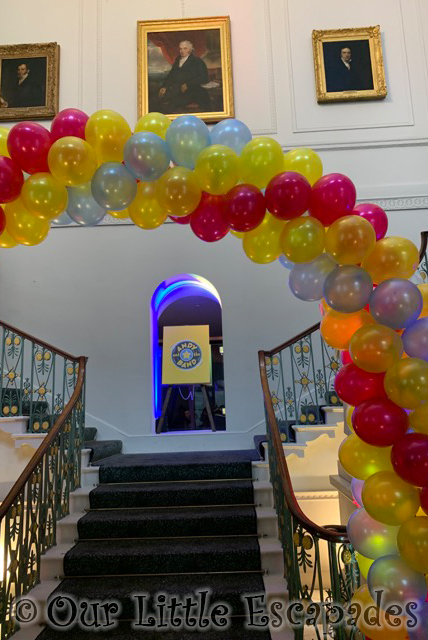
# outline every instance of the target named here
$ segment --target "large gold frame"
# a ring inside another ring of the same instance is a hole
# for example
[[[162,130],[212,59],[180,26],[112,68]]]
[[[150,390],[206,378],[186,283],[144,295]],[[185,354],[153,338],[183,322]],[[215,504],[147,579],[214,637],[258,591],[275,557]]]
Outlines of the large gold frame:
[[[224,110],[220,112],[199,112],[195,114],[206,122],[217,122],[227,118],[234,117],[234,106],[232,72],[230,25],[230,16],[221,16],[219,17],[212,17],[188,19],[145,21],[138,21],[137,35],[138,39],[138,113],[140,117],[148,112],[148,97],[147,36],[148,32],[184,31],[219,28],[220,34],[222,75],[223,83]],[[167,114],[172,120],[184,114]]]
[[[0,107],[0,121],[25,120],[52,119],[58,112],[59,80],[59,45],[55,42],[48,43],[39,43],[12,45],[0,45],[0,87],[1,85],[1,59],[5,58],[9,59],[14,58],[30,58],[47,57],[46,89],[46,101],[45,106],[27,107]]]
[[[331,30],[313,30],[312,38],[315,72],[317,103],[352,101],[360,100],[383,99],[387,96],[382,50],[380,25],[368,27]],[[327,92],[323,48],[323,42],[362,40],[366,39],[369,41],[373,80],[373,90],[365,90],[334,92]]]

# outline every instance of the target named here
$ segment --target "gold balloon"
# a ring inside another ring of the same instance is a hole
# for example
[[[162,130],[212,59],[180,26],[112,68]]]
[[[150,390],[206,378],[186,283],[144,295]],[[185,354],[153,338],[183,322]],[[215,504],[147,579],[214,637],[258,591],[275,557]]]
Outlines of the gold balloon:
[[[129,214],[132,221],[138,226],[144,229],[154,229],[162,225],[168,216],[167,212],[163,210],[156,199],[156,184],[153,182],[140,182],[137,187],[137,194],[135,198],[128,208]]]
[[[428,402],[428,362],[417,358],[407,358],[394,363],[386,372],[384,383],[385,390],[388,396],[394,403],[403,408],[408,409],[414,409]]]
[[[418,432],[423,434],[428,435],[428,403],[427,403],[417,408],[409,414],[409,423],[411,428]]]
[[[342,443],[339,450],[339,459],[345,471],[354,477],[363,480],[380,471],[392,471],[391,454],[391,447],[376,447],[367,444],[360,439],[356,434],[352,434],[345,439]]]
[[[397,539],[398,547],[401,555],[407,564],[416,571],[423,573],[428,573],[428,517],[424,516],[422,517],[414,517],[410,519],[402,525],[399,531]]]
[[[254,263],[265,264],[277,260],[281,253],[281,249],[279,241],[281,233],[284,227],[285,222],[278,219],[267,212],[261,224],[253,230],[245,233],[243,240],[243,247],[246,254]]]
[[[77,137],[70,136],[61,138],[54,142],[49,151],[48,158],[48,162],[51,173],[58,182],[66,186],[78,186],[89,182],[92,178],[97,167],[96,155],[94,149],[84,140]]]
[[[264,188],[275,175],[284,171],[284,158],[281,146],[277,141],[267,137],[256,137],[246,144],[241,153],[241,177],[243,182],[255,185],[260,189]]]
[[[164,139],[165,139],[167,130],[171,123],[171,120],[165,115],[161,113],[155,112],[151,112],[146,114],[139,119],[135,127],[135,133],[143,131],[154,133]]]
[[[32,174],[24,183],[21,192],[21,196],[23,204],[29,212],[37,217],[48,220],[55,218],[65,211],[68,201],[68,195],[66,187],[60,183],[49,173],[43,173]]]
[[[367,579],[368,572],[370,568],[374,561],[374,559],[367,558],[358,552],[355,552],[356,557],[361,575],[366,579]]]
[[[222,145],[212,145],[202,150],[197,159],[195,167],[195,172],[202,190],[213,195],[220,195],[225,194],[237,184],[239,177],[239,173],[240,163],[238,155],[230,148]]]
[[[383,608],[379,612],[379,619],[376,620],[377,616],[375,615],[376,605],[370,594],[367,584],[365,584],[355,592],[351,602],[351,611],[357,622],[358,629],[370,640],[408,640],[407,631],[407,616],[387,615]],[[400,622],[395,628],[391,624],[391,620]]]
[[[428,316],[428,283],[423,283],[425,284],[421,284],[417,285],[417,286],[420,291],[422,295],[423,301],[423,305],[422,310],[420,314],[420,317],[424,317]]]
[[[374,283],[378,284],[390,278],[402,278],[407,279],[411,277],[417,268],[419,263],[419,252],[415,244],[406,238],[390,236],[377,241],[373,251],[362,261],[362,267],[368,271],[372,278]]]
[[[234,236],[240,239],[243,239],[245,235],[245,232],[241,232],[235,231],[231,229],[230,228],[230,233]]]
[[[321,159],[316,152],[309,148],[297,148],[286,153],[284,157],[284,171],[292,171],[302,174],[309,182],[312,185],[323,176],[323,167]]]
[[[6,228],[0,236],[0,248],[6,248],[4,249],[16,247],[18,244],[11,236]],[[3,208],[6,206],[5,204]]]
[[[376,323],[362,327],[355,332],[350,341],[349,350],[353,361],[357,366],[366,371],[374,373],[380,373],[385,371],[401,358],[404,349],[401,337],[392,329],[386,326]]]
[[[10,157],[7,146],[7,140],[9,132],[9,129],[5,127],[0,127],[0,156],[3,156]]]
[[[416,515],[420,506],[419,492],[417,488],[401,479],[394,471],[380,471],[367,478],[362,489],[362,494],[363,504],[366,510],[372,518],[381,523],[397,527]]]
[[[201,190],[194,172],[184,167],[179,166],[168,169],[156,183],[156,198],[161,208],[169,214],[178,217],[183,217],[193,212],[198,205],[201,198]]]
[[[373,324],[375,321],[371,314],[364,310],[351,313],[343,313],[332,310],[325,314],[321,321],[321,325],[320,332],[327,344],[336,349],[344,350],[349,348],[350,341],[356,331],[365,325]]]
[[[128,209],[123,209],[125,210],[117,211],[108,211],[108,215],[109,215],[116,219],[122,220],[129,219],[129,213]]]
[[[324,248],[325,238],[325,228],[315,217],[304,217],[296,218],[288,222],[285,226],[281,235],[280,242],[280,246],[282,251],[291,262],[297,263],[310,262],[319,256],[322,252]]]
[[[333,222],[327,231],[325,247],[328,254],[337,262],[342,265],[355,264],[360,264],[363,260],[374,248],[376,241],[376,235],[373,226],[363,217],[356,215],[348,215],[340,218]]]
[[[28,212],[20,198],[6,205],[5,210],[7,225],[7,231],[10,235],[17,243],[28,246],[33,246],[39,244],[47,237],[50,227],[50,225],[48,221],[36,217]]]
[[[352,423],[352,415],[355,409],[355,407],[353,406],[348,406],[346,410],[345,419],[346,419],[346,423],[349,429],[353,432],[354,432],[353,424]]]
[[[104,109],[98,111],[91,115],[86,124],[85,131],[85,136],[86,140],[94,149],[99,163],[112,162],[122,162],[124,146],[127,140],[131,137],[132,133],[127,121],[118,113],[111,110]]]

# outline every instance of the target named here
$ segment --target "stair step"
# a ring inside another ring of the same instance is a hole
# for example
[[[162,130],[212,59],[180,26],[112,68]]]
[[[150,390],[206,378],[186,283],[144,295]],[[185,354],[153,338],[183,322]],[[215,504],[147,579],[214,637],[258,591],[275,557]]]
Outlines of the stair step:
[[[123,444],[121,440],[88,440],[90,441],[85,441],[84,445],[86,449],[91,449],[92,451],[91,462],[93,463],[100,460],[103,460],[121,453]]]
[[[95,440],[96,439],[97,431],[98,431],[96,427],[85,427],[84,430],[83,438],[84,442],[91,441]]]

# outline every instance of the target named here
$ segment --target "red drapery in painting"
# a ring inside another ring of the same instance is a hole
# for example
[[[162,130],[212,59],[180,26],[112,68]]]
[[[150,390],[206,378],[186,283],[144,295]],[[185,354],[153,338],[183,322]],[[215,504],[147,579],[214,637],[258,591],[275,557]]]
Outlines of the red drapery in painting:
[[[184,40],[188,40],[192,42],[196,54],[199,58],[204,55],[206,51],[206,34],[204,30],[200,30],[196,31],[163,32],[155,33],[148,33],[148,38],[152,43],[160,48],[165,59],[172,65],[179,53],[179,43]]]

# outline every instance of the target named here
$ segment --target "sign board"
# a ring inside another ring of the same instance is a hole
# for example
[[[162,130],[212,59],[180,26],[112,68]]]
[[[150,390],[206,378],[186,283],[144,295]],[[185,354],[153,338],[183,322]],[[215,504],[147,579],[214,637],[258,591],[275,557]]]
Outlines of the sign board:
[[[162,385],[211,384],[211,349],[209,339],[209,325],[196,325],[194,326],[166,326],[163,330],[162,377]]]

